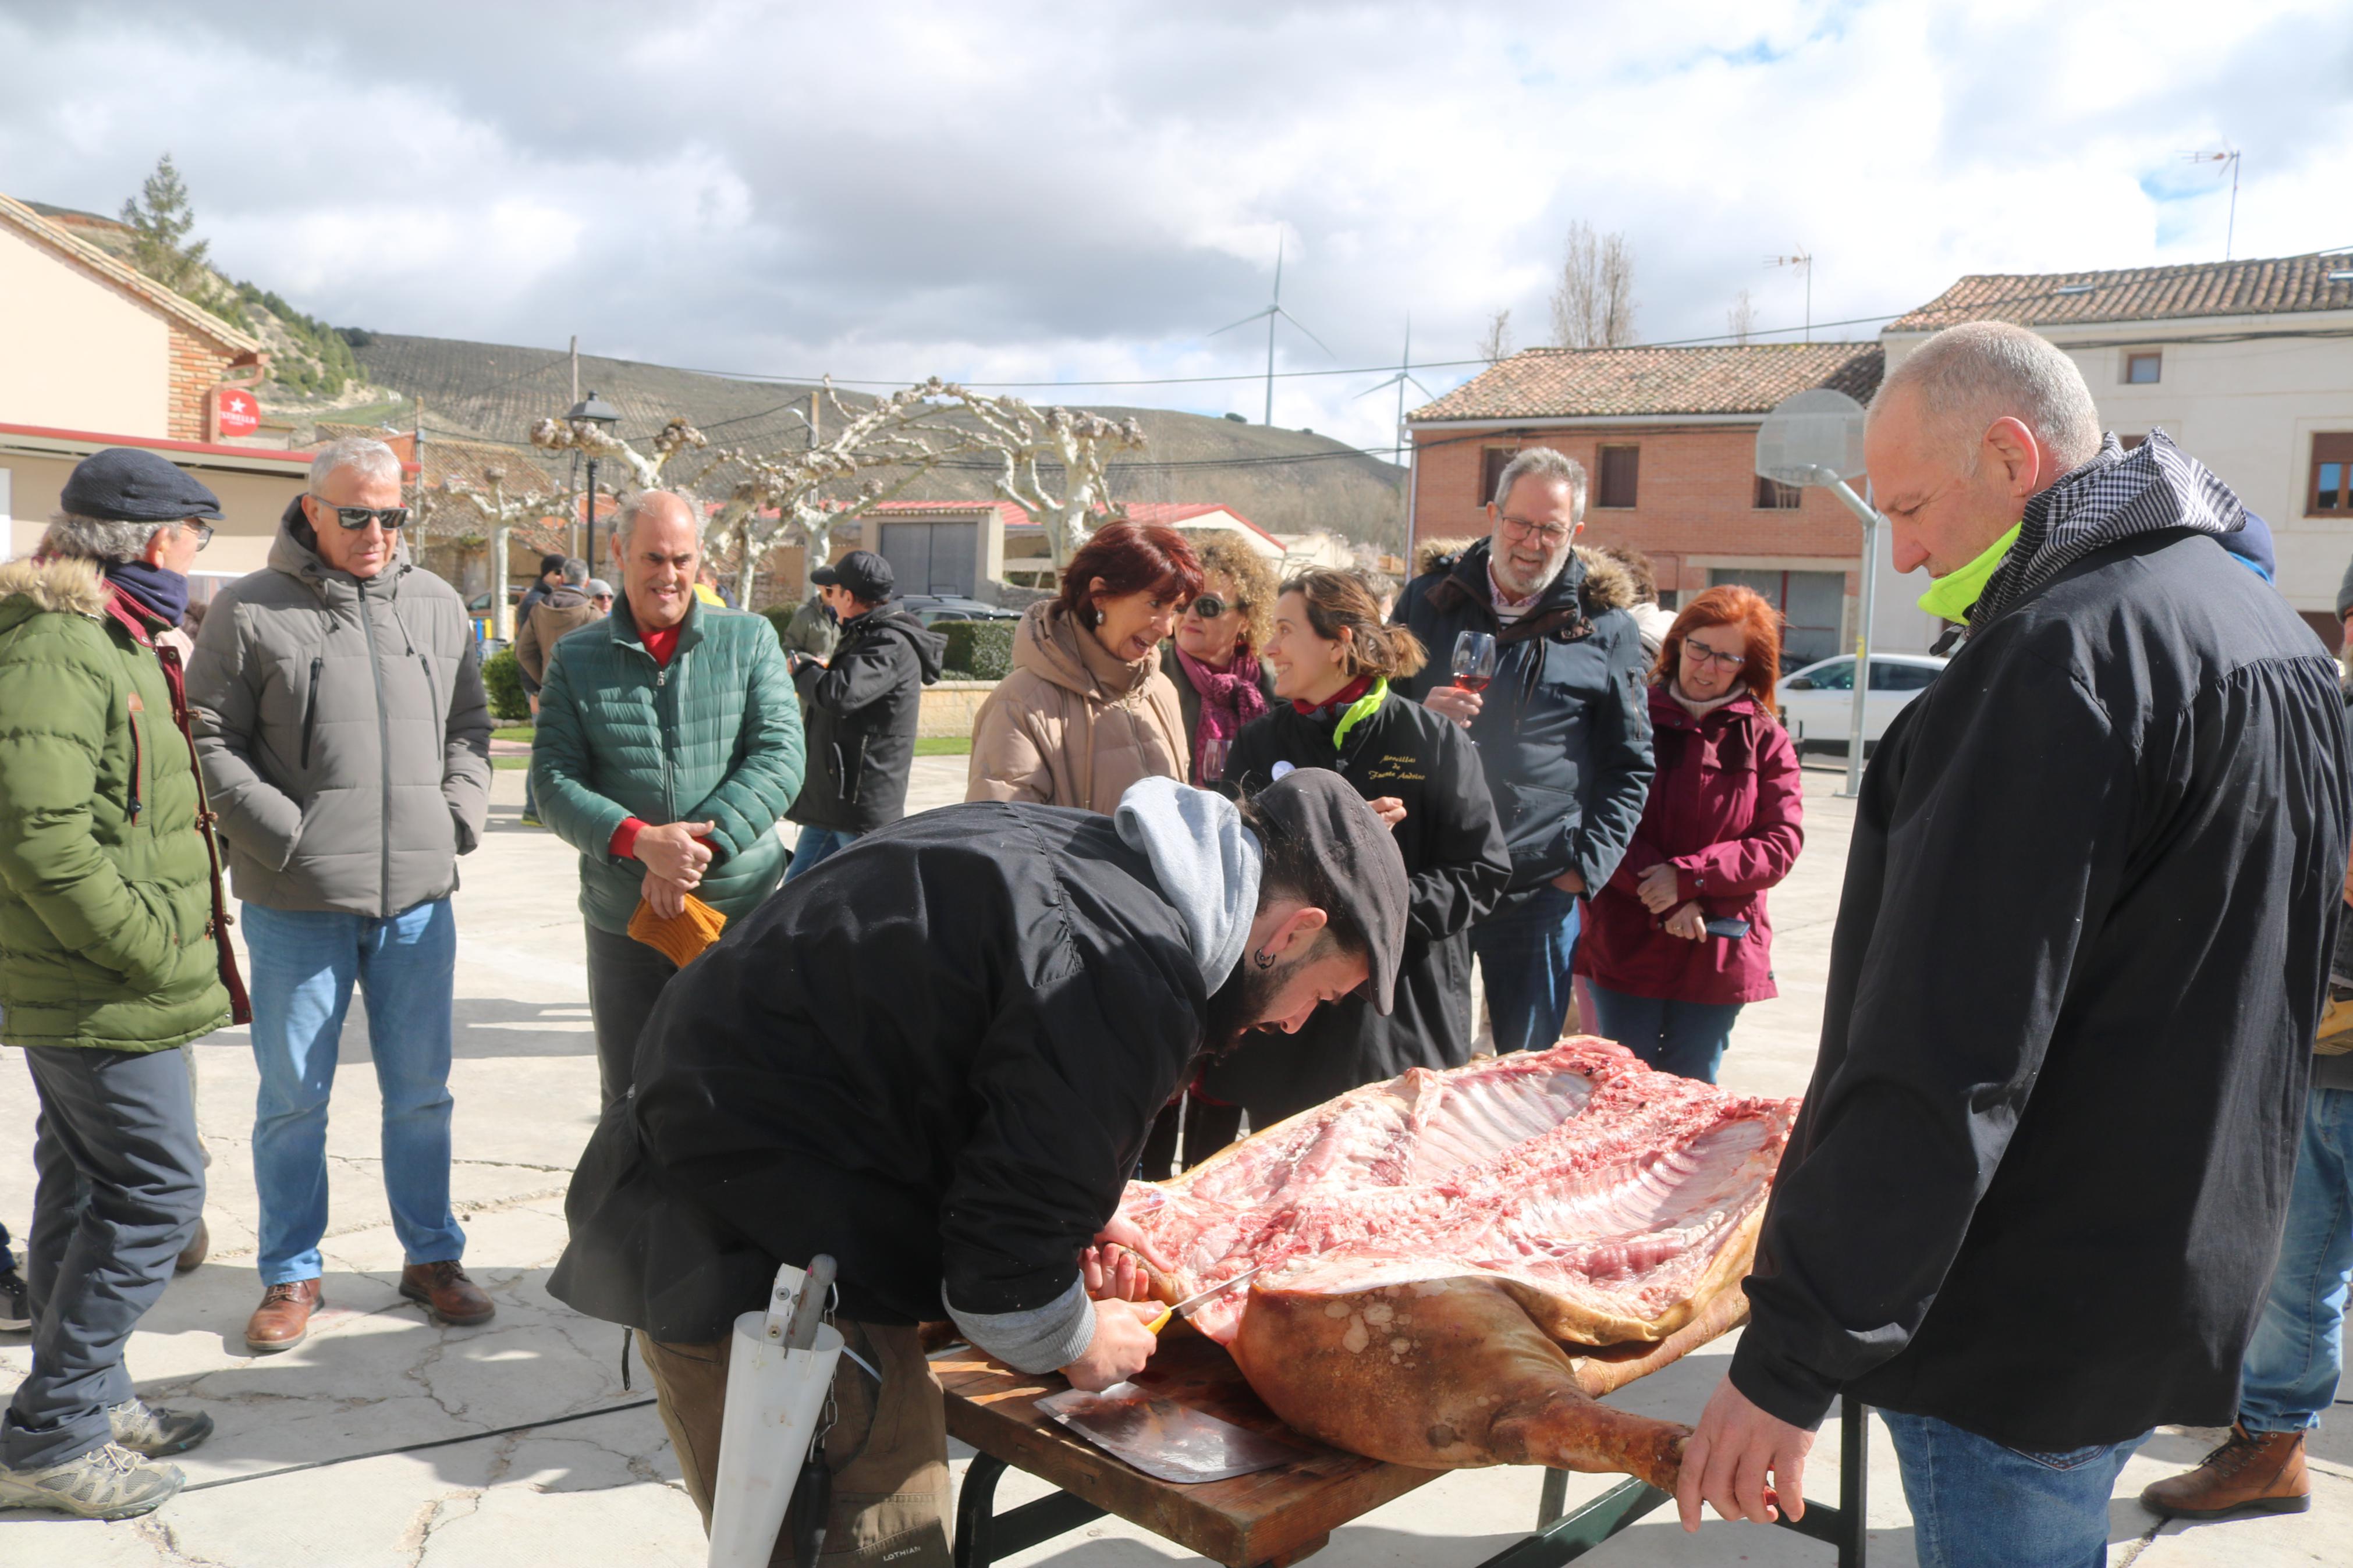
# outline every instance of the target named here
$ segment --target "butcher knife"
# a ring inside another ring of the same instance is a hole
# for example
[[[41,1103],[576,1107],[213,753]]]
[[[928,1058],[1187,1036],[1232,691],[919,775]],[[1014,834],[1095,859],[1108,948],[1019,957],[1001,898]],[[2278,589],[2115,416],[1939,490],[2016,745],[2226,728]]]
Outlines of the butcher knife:
[[[1262,1262],[1178,1302],[1166,1310],[1149,1325],[1151,1331],[1157,1335],[1176,1315],[1187,1314],[1193,1310],[1250,1279],[1267,1266]]]
[[[1312,1458],[1312,1451],[1293,1443],[1250,1430],[1182,1405],[1166,1395],[1125,1381],[1097,1393],[1073,1389],[1039,1399],[1035,1406],[1097,1447],[1155,1479],[1184,1485],[1225,1479]]]

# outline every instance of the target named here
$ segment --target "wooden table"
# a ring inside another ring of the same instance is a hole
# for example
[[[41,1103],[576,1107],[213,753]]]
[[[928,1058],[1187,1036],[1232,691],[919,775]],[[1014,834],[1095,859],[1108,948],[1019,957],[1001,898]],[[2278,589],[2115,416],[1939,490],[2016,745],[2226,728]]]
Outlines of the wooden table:
[[[948,1431],[977,1450],[959,1493],[954,1546],[955,1568],[982,1568],[1112,1513],[1229,1568],[1284,1568],[1323,1547],[1335,1529],[1447,1473],[1388,1464],[1325,1447],[1293,1433],[1266,1410],[1220,1346],[1187,1328],[1171,1327],[1142,1382],[1187,1405],[1244,1427],[1282,1436],[1310,1452],[1299,1462],[1227,1480],[1185,1485],[1150,1478],[1075,1436],[1036,1407],[1036,1401],[1069,1386],[1060,1376],[1022,1374],[962,1346],[935,1355],[932,1364],[945,1391]],[[1491,1558],[1479,1568],[1552,1568],[1577,1558],[1672,1499],[1643,1482],[1629,1479],[1570,1513],[1565,1511],[1567,1472],[1546,1473],[1536,1531]],[[1861,1405],[1842,1406],[1841,1505],[1834,1509],[1809,1502],[1803,1523],[1783,1525],[1837,1547],[1839,1568],[1864,1568],[1865,1425]],[[995,1511],[995,1488],[1008,1467],[1039,1477],[1060,1489],[1001,1514]]]

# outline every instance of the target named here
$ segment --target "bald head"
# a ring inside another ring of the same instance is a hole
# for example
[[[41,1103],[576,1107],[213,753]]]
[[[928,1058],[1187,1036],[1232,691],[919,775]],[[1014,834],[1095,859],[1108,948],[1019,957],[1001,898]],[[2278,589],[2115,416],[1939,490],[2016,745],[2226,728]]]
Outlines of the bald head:
[[[1926,566],[1934,576],[1945,576],[1979,557],[2020,522],[2031,498],[2097,453],[2101,437],[2095,406],[2074,363],[2048,341],[2008,323],[1980,322],[1950,329],[1930,339],[1886,377],[1871,406],[1864,452],[1877,506],[1893,525],[1893,560],[1899,572]]]

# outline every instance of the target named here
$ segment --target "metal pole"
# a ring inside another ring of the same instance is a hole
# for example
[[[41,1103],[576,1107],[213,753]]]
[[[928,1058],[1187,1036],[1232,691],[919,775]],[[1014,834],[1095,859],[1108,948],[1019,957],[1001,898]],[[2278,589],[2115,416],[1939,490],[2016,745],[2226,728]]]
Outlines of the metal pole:
[[[586,557],[593,575],[596,570],[595,515],[598,458],[591,455],[586,460]]]
[[[1842,479],[1824,468],[1816,468],[1817,483],[1829,489],[1859,517],[1863,525],[1862,566],[1853,700],[1852,708],[1847,782],[1840,795],[1851,799],[1859,794],[1863,764],[1866,699],[1868,692],[1879,530],[1884,520],[1867,500],[1857,495]]]

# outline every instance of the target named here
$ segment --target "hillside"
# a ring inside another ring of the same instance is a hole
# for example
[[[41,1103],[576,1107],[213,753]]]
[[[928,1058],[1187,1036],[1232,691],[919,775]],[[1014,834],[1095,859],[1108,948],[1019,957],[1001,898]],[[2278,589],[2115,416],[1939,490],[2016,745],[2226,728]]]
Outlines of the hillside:
[[[1109,468],[1114,495],[1126,501],[1208,501],[1229,507],[1272,532],[1305,532],[1321,529],[1395,550],[1403,539],[1404,469],[1323,436],[1165,410],[1087,405],[1100,414],[1137,419],[1148,436],[1145,451]],[[423,399],[427,430],[521,444],[537,418],[563,413],[572,400],[571,360],[565,352],[385,333],[351,332],[354,353],[365,381],[398,395],[394,424],[408,424],[408,399]],[[623,437],[648,437],[672,416],[683,415],[720,446],[773,449],[804,443],[807,426],[792,410],[807,410],[811,385],[749,381],[583,354],[579,385],[596,391],[621,411]],[[987,466],[936,470],[921,487],[923,496],[939,499],[979,499],[991,494]],[[711,472],[704,488],[724,476]]]

